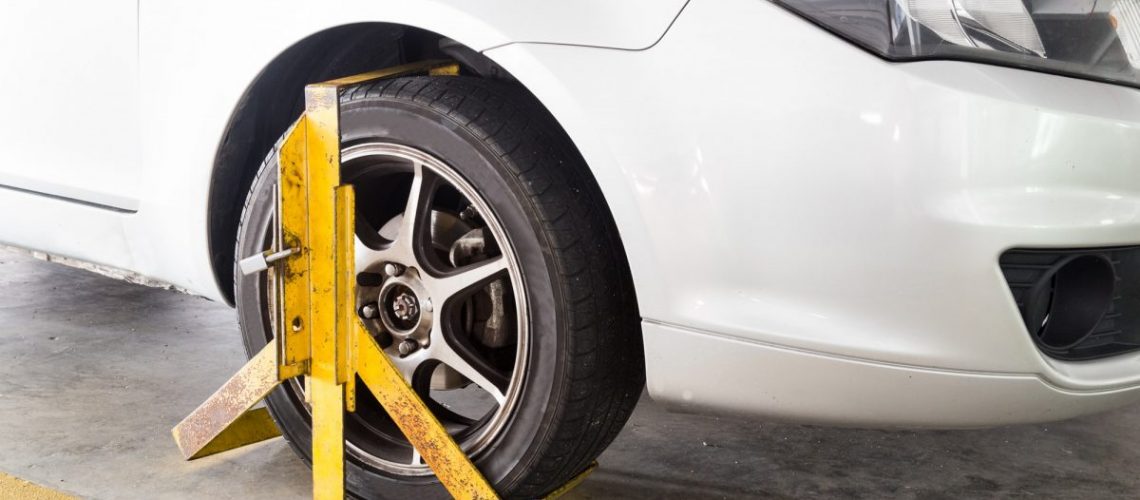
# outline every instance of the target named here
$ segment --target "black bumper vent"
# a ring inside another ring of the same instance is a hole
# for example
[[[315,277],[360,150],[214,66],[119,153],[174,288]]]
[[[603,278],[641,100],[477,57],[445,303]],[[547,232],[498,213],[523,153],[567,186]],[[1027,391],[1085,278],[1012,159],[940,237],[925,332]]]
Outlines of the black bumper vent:
[[[1116,248],[1051,250],[1015,249],[1002,254],[999,263],[1030,334],[1040,349],[1051,357],[1067,360],[1086,360],[1119,354],[1140,349],[1140,247],[1120,247]]]

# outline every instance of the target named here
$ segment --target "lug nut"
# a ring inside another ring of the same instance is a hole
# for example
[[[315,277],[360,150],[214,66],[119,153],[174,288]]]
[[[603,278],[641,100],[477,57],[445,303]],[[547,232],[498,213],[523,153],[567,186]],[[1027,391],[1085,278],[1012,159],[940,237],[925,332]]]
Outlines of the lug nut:
[[[360,308],[358,312],[361,317],[368,319],[375,319],[378,315],[378,306],[374,303],[369,303],[364,305]]]
[[[420,345],[415,341],[410,339],[406,339],[399,344],[398,349],[401,357],[405,357],[419,349]]]
[[[394,277],[399,276],[404,272],[404,267],[398,264],[389,262],[385,264],[384,269],[385,273],[390,276]]]

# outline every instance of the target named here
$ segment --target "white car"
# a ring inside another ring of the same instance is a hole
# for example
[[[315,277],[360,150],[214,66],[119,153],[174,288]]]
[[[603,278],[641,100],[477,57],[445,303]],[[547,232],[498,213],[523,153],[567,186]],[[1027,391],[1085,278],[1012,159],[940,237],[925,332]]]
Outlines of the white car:
[[[269,247],[277,140],[300,114],[304,84],[426,59],[454,59],[463,67],[459,76],[412,76],[361,86],[342,93],[344,178],[358,189],[358,313],[498,490],[516,497],[538,497],[580,471],[615,438],[646,384],[653,399],[684,409],[843,425],[965,427],[1060,419],[1140,402],[1140,0],[586,0],[558,2],[427,0],[106,2],[7,2],[0,13],[0,188],[0,241],[235,304],[247,347],[253,352],[271,337],[264,276],[235,274],[235,261]],[[432,483],[432,475],[373,400],[348,418],[349,489],[363,497]],[[299,453],[308,454],[307,410],[296,384],[271,395],[268,407]],[[468,286],[442,293],[433,279],[464,274]],[[410,257],[387,251],[397,242],[417,249]]]

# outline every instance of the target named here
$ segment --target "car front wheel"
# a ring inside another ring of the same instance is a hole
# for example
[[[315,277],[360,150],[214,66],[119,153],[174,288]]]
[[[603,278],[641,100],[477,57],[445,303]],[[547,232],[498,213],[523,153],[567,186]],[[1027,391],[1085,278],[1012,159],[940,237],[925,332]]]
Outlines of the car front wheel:
[[[630,415],[645,382],[638,314],[624,252],[600,192],[575,148],[533,96],[509,83],[466,77],[409,77],[382,81],[349,89],[341,94],[342,180],[357,190],[356,307],[364,323],[410,383],[501,495],[536,498],[558,487],[588,466],[611,442]],[[346,415],[346,480],[351,493],[366,498],[443,495],[436,479],[369,392],[358,392],[358,410]],[[277,159],[272,151],[252,185],[242,216],[236,247],[239,258],[268,249],[271,242]],[[254,354],[273,337],[272,282],[264,275],[235,277],[239,320],[248,351]],[[295,380],[271,394],[266,403],[286,438],[307,462],[310,454],[310,416],[301,382]]]

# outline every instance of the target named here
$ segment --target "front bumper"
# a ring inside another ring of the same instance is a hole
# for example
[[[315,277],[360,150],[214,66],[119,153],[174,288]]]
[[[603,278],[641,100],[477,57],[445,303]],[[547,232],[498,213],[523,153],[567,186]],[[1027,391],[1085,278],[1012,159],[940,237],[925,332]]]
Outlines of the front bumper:
[[[1111,247],[1140,244],[1140,90],[982,64],[942,61],[893,64],[875,57],[764,1],[740,0],[713,3],[693,0],[660,43],[643,53],[532,45],[507,46],[488,53],[508,67],[539,60],[543,67],[516,72],[562,121],[594,169],[627,245],[645,324],[650,393],[656,398],[687,405],[839,423],[961,426],[1060,418],[1140,400],[1140,353],[1083,362],[1058,361],[1042,355],[1030,338],[997,262],[1011,248]]]
[[[876,427],[889,426],[914,427],[965,428],[1058,420],[1116,408],[1140,400],[1140,388],[1134,386],[1100,390],[1078,391],[1061,388],[1033,374],[1008,374],[936,369],[876,362],[764,344],[648,321],[643,324],[647,342],[648,386],[653,398],[680,410],[715,411],[733,414],[754,415],[794,422]],[[696,357],[694,362],[678,362]]]

